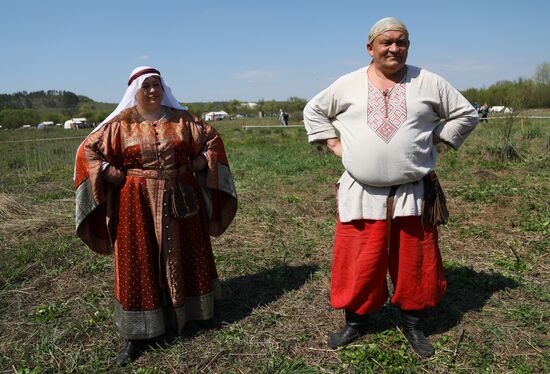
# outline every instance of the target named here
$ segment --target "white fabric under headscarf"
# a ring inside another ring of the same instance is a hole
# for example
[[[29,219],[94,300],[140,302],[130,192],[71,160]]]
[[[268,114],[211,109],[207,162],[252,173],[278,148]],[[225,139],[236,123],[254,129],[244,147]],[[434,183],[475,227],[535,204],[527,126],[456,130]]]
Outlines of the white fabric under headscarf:
[[[388,17],[381,19],[374,24],[369,32],[368,37],[368,43],[371,44],[376,37],[382,34],[387,31],[401,31],[408,35],[409,35],[408,30],[404,23],[400,20],[396,18],[392,17]]]
[[[136,100],[135,98],[136,94],[141,87],[145,79],[151,76],[159,76],[164,92],[164,96],[161,104],[170,107],[177,109],[186,110],[188,107],[182,107],[173,95],[169,86],[165,82],[161,75],[153,72],[140,75],[131,82],[126,91],[122,99],[116,108],[108,117],[92,130],[92,133],[96,131],[125,109],[132,107],[136,105]],[[139,66],[132,71],[129,78],[130,79],[144,70],[155,70],[157,69],[147,66]]]

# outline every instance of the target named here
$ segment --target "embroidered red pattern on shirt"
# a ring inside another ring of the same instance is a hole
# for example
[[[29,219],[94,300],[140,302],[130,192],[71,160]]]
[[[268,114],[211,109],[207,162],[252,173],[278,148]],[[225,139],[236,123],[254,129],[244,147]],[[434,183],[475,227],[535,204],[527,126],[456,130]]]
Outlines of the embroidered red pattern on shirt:
[[[399,129],[401,125],[405,122],[407,115],[405,83],[396,84],[385,96],[382,91],[374,87],[369,81],[368,88],[368,107],[367,124],[384,142],[389,143],[392,138]]]

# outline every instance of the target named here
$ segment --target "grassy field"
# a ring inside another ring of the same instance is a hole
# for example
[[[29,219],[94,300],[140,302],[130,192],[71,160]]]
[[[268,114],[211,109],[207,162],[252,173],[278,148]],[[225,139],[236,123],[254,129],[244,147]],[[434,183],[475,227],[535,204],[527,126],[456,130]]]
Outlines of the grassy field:
[[[303,128],[241,129],[238,122],[221,122],[215,124],[224,137],[241,204],[234,223],[222,237],[213,239],[215,255],[225,294],[218,307],[219,328],[203,330],[191,326],[187,334],[152,349],[127,368],[114,367],[114,359],[124,343],[114,328],[112,306],[113,259],[93,254],[74,236],[74,206],[72,184],[73,156],[85,130],[17,130],[0,132],[0,373],[103,373],[541,373],[550,371],[549,307],[550,169],[550,120],[509,120],[481,124],[458,153],[441,148],[438,171],[447,195],[451,217],[449,224],[440,228],[441,248],[450,288],[428,321],[427,331],[438,352],[431,360],[421,360],[412,352],[395,323],[395,312],[388,306],[373,314],[371,331],[351,346],[335,351],[326,346],[327,334],[342,325],[342,313],[331,309],[328,298],[333,230],[335,221],[334,185],[342,171],[341,163],[322,146],[308,145]],[[247,120],[247,124],[276,124],[274,120]]]

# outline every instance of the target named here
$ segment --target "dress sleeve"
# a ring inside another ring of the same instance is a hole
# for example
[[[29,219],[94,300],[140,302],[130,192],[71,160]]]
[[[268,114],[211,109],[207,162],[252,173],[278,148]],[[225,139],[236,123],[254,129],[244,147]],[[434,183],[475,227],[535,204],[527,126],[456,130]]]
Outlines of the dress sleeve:
[[[106,162],[115,167],[121,167],[119,132],[119,126],[112,124],[106,124],[100,129],[90,134],[79,147],[77,151],[75,166],[75,195],[76,211],[75,220],[77,236],[94,251],[103,254],[113,253],[114,230],[111,226],[113,207],[115,206],[117,189],[112,183],[107,183],[103,177],[104,166]]]
[[[339,137],[336,130],[332,123],[332,119],[342,111],[341,105],[335,92],[334,85],[332,85],[319,93],[308,102],[303,111],[304,123],[308,136],[308,141],[311,143],[319,142],[327,139]]]
[[[190,122],[192,141],[192,150],[195,157],[201,153],[207,158],[207,165],[206,169],[196,173],[198,182],[202,189],[210,219],[210,231],[211,235],[216,236],[221,235],[227,228],[232,221],[237,211],[237,195],[234,180],[230,168],[223,141],[217,130],[209,124],[194,116],[194,119]]]
[[[475,109],[462,94],[443,79],[438,79],[439,103],[435,109],[442,121],[434,130],[434,136],[448,144],[455,150],[459,148],[474,129],[479,122],[479,116]]]

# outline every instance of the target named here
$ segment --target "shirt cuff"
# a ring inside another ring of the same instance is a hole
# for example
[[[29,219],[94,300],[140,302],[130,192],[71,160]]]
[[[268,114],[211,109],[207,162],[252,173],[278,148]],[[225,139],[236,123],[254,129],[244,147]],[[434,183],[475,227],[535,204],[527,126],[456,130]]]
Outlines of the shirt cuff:
[[[334,129],[327,130],[329,129],[326,130],[321,132],[313,133],[308,134],[308,142],[311,143],[321,142],[327,140],[327,139],[336,138],[338,137],[338,132]]]

